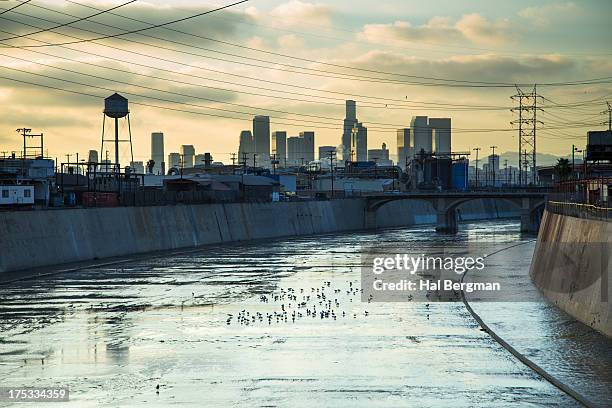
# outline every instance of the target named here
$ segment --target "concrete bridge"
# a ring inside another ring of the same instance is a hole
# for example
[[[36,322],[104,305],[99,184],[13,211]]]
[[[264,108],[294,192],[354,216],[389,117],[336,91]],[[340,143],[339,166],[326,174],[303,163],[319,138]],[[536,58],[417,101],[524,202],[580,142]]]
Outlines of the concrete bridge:
[[[376,211],[382,206],[390,202],[400,200],[422,200],[430,202],[436,212],[437,217],[436,230],[441,232],[456,233],[458,229],[457,220],[457,208],[467,201],[479,199],[489,199],[504,200],[514,203],[521,212],[521,232],[537,233],[542,212],[545,204],[547,192],[541,191],[501,191],[450,192],[417,192],[376,194],[366,196],[367,204],[366,203],[365,223],[368,228],[376,228]]]

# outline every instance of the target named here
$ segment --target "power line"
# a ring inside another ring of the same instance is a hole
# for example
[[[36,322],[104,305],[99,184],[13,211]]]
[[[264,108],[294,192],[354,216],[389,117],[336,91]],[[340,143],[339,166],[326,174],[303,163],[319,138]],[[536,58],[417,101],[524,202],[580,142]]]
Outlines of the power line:
[[[417,79],[451,82],[473,84],[484,84],[497,85],[501,84],[509,86],[515,86],[511,83],[502,83],[441,78],[411,75],[402,73],[391,72],[362,68],[331,63],[318,60],[308,59],[277,52],[256,48],[230,42],[171,28],[164,27],[164,29],[170,31],[234,47],[276,56],[312,63],[346,69],[388,75],[405,77]],[[115,13],[111,14],[128,20],[150,25],[154,25],[153,23]],[[67,2],[91,9],[100,10],[99,8],[71,0],[66,0]],[[195,47],[201,49],[226,55],[237,56],[236,54],[222,52],[201,47]],[[269,62],[269,61],[251,58],[241,55],[238,57],[250,59],[262,62]],[[304,68],[275,62],[277,64],[302,69]],[[186,46],[194,46],[178,42],[168,41]],[[161,38],[148,35],[149,37],[161,40]],[[329,71],[319,71],[323,73]]]
[[[461,108],[479,110],[507,110],[507,107],[472,105],[451,104],[409,100],[405,100],[370,96],[329,90],[319,90],[314,88],[286,83],[267,80],[212,69],[161,57],[135,51],[126,50],[122,48],[104,44],[98,44],[104,47],[159,60],[183,66],[222,74],[232,76],[290,87],[346,96],[377,100],[414,103],[430,104],[441,108],[449,106]],[[176,74],[204,79],[216,82],[225,83],[240,86],[247,86],[251,88],[266,90],[274,92],[281,92],[290,94],[337,100],[339,99],[323,96],[306,94],[289,91],[283,91],[252,85],[239,84],[232,82],[173,71],[166,70],[161,68],[135,62],[86,51],[77,50],[69,47],[62,47],[70,50],[100,57],[112,60],[164,71]],[[385,108],[393,110],[396,105],[385,103]],[[42,54],[52,56],[58,58],[66,59],[68,58],[44,53]],[[61,35],[73,38],[79,38],[65,34],[59,34]],[[26,51],[42,53],[43,52],[26,49]],[[362,103],[373,103],[368,101],[359,101]],[[6,18],[5,19],[16,22],[18,21]],[[40,42],[46,43],[40,40],[34,40]],[[21,50],[21,47],[15,46]]]
[[[80,64],[124,73],[164,81],[228,92],[238,92],[245,94],[269,98],[290,100],[309,103],[324,104],[339,106],[345,106],[345,99],[334,98],[309,94],[291,93],[294,94],[303,95],[318,98],[328,99],[342,102],[329,102],[317,100],[311,100],[285,97],[281,95],[265,95],[242,90],[237,90],[210,86],[188,82],[135,72],[113,67],[108,67],[101,65],[48,53],[37,51],[30,49],[24,49],[23,51],[44,55]],[[505,110],[509,108],[490,106],[492,107],[473,108],[468,105],[451,104],[449,107],[434,105],[433,107],[427,106],[420,106],[410,105],[402,106],[394,104],[374,105],[369,105],[367,101],[362,107],[369,108],[398,110],[402,110],[424,108],[431,110],[456,111],[464,111],[481,110],[485,111],[494,110]],[[211,78],[174,71],[122,59],[115,58],[89,52],[85,54],[98,56],[112,60],[144,67],[184,76],[208,80]],[[283,91],[263,88],[273,92],[285,92]],[[427,105],[430,102],[419,102]],[[243,85],[232,83],[238,87]],[[0,32],[7,32],[1,29]],[[28,60],[30,62],[36,62]]]
[[[134,2],[138,0],[131,0],[127,2],[111,8],[106,10],[101,10],[97,13],[68,22],[44,29],[37,31],[5,38],[0,39],[0,41],[4,41],[22,38],[45,32],[52,31],[56,29],[74,24],[103,14],[122,7],[123,7]]]
[[[449,104],[430,102],[413,101],[406,98],[406,100],[380,97],[376,97],[329,90],[320,90],[309,87],[251,77],[213,69],[161,57],[104,44],[98,44],[98,45],[128,53],[142,56],[176,64],[186,67],[242,78],[259,82],[264,82],[289,87],[339,95],[369,99],[387,101],[416,103],[431,104],[436,106],[467,107],[476,109],[486,108],[479,105],[467,105]],[[182,75],[192,76],[216,82],[225,83],[253,88],[298,95],[312,96],[318,98],[335,99],[326,96],[322,96],[305,94],[289,91],[280,91],[254,85],[237,84],[233,82],[187,74],[175,71],[171,71],[172,73]],[[113,60],[126,62],[131,64],[143,66],[155,69],[161,69],[150,66],[90,52],[67,47],[62,47],[70,50]],[[485,109],[488,110],[505,110],[509,108],[505,107],[498,107],[492,106]],[[4,17],[0,17],[5,19],[26,25],[37,27],[33,25],[24,23]],[[80,38],[66,34],[59,34],[71,38]],[[152,47],[154,46],[144,43],[139,43]],[[20,45],[13,48],[21,49]],[[26,51],[34,52],[30,48]],[[385,103],[385,107],[388,108],[388,103]],[[131,40],[122,39],[126,42]],[[40,40],[35,41],[46,43]]]
[[[189,113],[207,116],[237,120],[248,121],[252,121],[252,115],[247,119],[223,115],[162,106],[141,102],[131,102],[132,104],[151,107],[171,111]],[[63,88],[9,77],[0,77],[2,79],[41,87],[76,94],[103,99],[103,96]],[[514,129],[484,128],[450,128],[457,133],[481,133],[502,132],[515,131]],[[2,68],[20,72],[24,72],[31,75],[45,77],[56,80],[104,90],[110,92],[115,91],[108,88],[85,84],[41,74],[38,74],[2,66]],[[147,98],[169,103],[182,105],[187,105],[206,109],[210,108],[193,104],[138,94],[130,92],[123,92],[126,94],[142,98]],[[307,127],[314,128],[337,130],[341,129],[341,125],[333,127],[311,125]],[[300,126],[305,127],[299,122],[274,122],[279,125]],[[380,133],[396,133],[396,129],[389,129],[381,128]],[[554,130],[558,128],[552,127],[546,129]],[[250,115],[246,113],[234,112],[245,115]],[[370,129],[376,129],[371,126]]]
[[[28,3],[32,1],[33,0],[26,0],[10,8],[6,9],[1,12],[0,11],[0,15],[2,15],[11,11]]]
[[[278,70],[298,74],[345,80],[358,80],[375,83],[382,83],[442,87],[491,88],[498,88],[515,87],[513,83],[499,83],[470,81],[440,78],[422,77],[412,75],[392,73],[384,73],[383,71],[367,70],[365,71],[383,73],[387,75],[396,75],[428,80],[454,82],[450,84],[426,82],[392,80],[384,78],[334,72],[313,68],[306,68],[274,61],[265,60],[209,49],[195,45],[149,35],[141,34],[146,37],[183,46],[255,61],[288,67],[293,69],[280,69],[276,66],[272,68],[267,65],[261,65],[237,61],[170,48],[139,41],[121,38],[121,40],[127,41],[142,45],[155,47],[174,52],[232,63],[251,66],[259,68]],[[538,84],[544,86],[565,86],[595,84],[612,82],[612,77],[605,77],[577,81],[544,83]],[[70,42],[55,44],[23,45],[22,48],[38,47],[69,44],[88,41],[95,41],[104,37],[85,40],[83,39]],[[317,61],[309,61],[350,69],[364,70],[362,69]],[[41,8],[65,15],[74,16],[67,13],[61,12],[41,6],[36,6]],[[97,22],[95,23],[116,29],[125,30],[117,26]],[[121,36],[146,30],[144,29],[124,32]],[[305,61],[309,60],[277,53],[276,54],[281,56],[299,59]],[[101,34],[95,30],[78,29],[96,34]],[[145,29],[159,28],[162,25],[153,25]],[[23,13],[18,13],[25,16],[39,18]],[[214,41],[210,37],[201,37]],[[135,21],[151,24],[140,20]],[[292,70],[294,69],[302,70],[306,72]],[[52,21],[47,19],[42,20]],[[229,44],[233,43],[223,42]]]
[[[23,47],[45,47],[52,46],[67,45],[79,43],[96,41],[105,39],[121,37],[122,36],[136,33],[173,24],[191,19],[229,8],[250,1],[248,0],[241,0],[236,2],[210,10],[186,17],[140,29],[128,31],[120,33],[102,36],[97,38],[87,39],[76,41],[51,44],[45,44],[26,46],[20,46]],[[0,47],[8,48],[12,48],[15,46],[1,45]]]

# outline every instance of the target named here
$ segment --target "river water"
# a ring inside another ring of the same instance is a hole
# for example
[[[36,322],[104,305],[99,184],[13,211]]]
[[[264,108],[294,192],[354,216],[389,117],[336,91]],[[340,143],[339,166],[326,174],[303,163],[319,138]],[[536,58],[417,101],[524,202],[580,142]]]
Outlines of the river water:
[[[446,251],[502,251],[490,256],[489,268],[518,290],[539,296],[527,276],[534,247],[533,238],[518,234],[518,223],[510,221],[462,224],[458,235],[439,235],[429,226],[212,246],[196,251],[71,272],[32,280],[0,285],[0,386],[65,386],[70,388],[70,403],[55,403],[51,406],[106,407],[167,406],[364,407],[441,407],[578,406],[576,402],[529,370],[482,331],[461,302],[362,302],[360,294],[361,249],[365,247],[392,248],[444,247]],[[540,299],[527,302],[472,302],[473,309],[503,338],[542,367],[601,406],[612,406],[612,343]]]

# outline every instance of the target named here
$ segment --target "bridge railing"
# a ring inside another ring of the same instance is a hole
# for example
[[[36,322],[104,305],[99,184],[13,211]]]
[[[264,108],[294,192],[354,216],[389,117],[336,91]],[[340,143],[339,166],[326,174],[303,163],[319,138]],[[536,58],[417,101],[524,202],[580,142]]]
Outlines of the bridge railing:
[[[572,202],[552,201],[547,201],[546,206],[547,210],[553,213],[580,218],[600,220],[608,221],[612,221],[612,208],[608,207],[602,207],[590,204]]]

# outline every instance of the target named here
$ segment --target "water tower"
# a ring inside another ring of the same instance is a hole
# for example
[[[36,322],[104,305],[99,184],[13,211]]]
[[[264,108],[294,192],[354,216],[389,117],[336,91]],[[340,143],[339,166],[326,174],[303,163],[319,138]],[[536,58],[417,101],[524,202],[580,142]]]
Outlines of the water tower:
[[[103,113],[102,144],[100,155],[101,158],[104,157],[104,142],[114,142],[115,161],[114,166],[117,172],[120,172],[119,153],[119,142],[129,142],[130,147],[131,161],[134,162],[131,135],[131,129],[129,115],[128,100],[117,93],[105,98],[105,107]],[[109,140],[105,138],[105,127],[106,117],[114,119],[115,130],[114,139]],[[129,139],[123,140],[119,139],[119,118],[126,118],[128,127]]]

